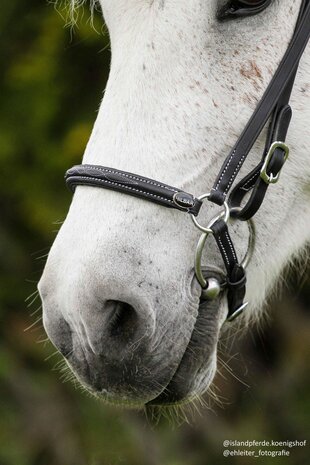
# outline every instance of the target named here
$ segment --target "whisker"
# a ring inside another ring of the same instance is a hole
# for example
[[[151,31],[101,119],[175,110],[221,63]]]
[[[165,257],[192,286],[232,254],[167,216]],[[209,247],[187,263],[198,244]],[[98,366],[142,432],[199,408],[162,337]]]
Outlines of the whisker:
[[[31,318],[32,317],[37,313],[42,310],[42,304],[40,304],[40,306],[32,312],[30,314]]]
[[[49,252],[46,252],[48,253],[39,256],[34,259],[37,260],[41,260],[46,258],[47,256],[48,258]]]
[[[36,290],[25,299],[25,303],[27,303],[27,308],[31,307],[35,301],[36,301],[39,296],[39,292],[40,291]]]
[[[50,342],[49,338],[47,337],[43,339],[39,339],[35,342],[38,344],[45,344],[49,342]]]
[[[44,359],[44,363],[45,362],[49,360],[56,355],[59,354],[59,351],[57,350],[51,354]]]
[[[33,328],[42,320],[42,316],[39,317],[30,325],[26,328],[25,327],[24,332],[28,331]]]
[[[235,378],[235,379],[246,387],[248,388],[250,387],[247,383],[237,376],[224,360],[223,360],[218,357],[218,359],[224,369],[226,369],[227,372]]]

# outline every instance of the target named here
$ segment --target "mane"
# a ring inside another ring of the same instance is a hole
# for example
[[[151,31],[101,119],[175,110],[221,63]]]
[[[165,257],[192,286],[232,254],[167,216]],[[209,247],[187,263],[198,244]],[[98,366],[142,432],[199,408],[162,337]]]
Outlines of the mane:
[[[99,8],[98,0],[49,0],[54,4],[56,9],[60,12],[62,16],[64,16],[68,24],[72,26],[76,25],[80,14],[83,15],[84,11],[84,7],[86,3],[89,3],[91,14],[91,23],[93,19],[94,11]]]

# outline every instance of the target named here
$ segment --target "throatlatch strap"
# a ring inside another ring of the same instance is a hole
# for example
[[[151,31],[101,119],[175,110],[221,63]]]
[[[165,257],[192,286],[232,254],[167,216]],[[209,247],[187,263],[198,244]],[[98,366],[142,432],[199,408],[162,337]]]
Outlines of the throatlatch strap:
[[[309,40],[310,34],[310,0],[304,0],[301,10],[296,29],[290,44],[276,72],[262,98],[244,130],[225,161],[213,186],[208,200],[219,205],[224,203],[226,196],[252,147],[259,136],[276,106],[279,99],[289,84],[297,69],[301,57]]]
[[[97,165],[77,165],[68,170],[65,175],[65,182],[73,193],[77,185],[85,185],[103,188],[110,189],[148,200],[166,207],[180,210],[197,216],[203,202],[188,193],[176,188],[154,180],[135,174]]]

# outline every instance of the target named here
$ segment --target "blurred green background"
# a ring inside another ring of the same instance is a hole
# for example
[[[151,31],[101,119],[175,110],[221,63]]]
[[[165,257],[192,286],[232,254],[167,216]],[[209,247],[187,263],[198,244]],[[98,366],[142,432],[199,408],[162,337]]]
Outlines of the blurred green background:
[[[93,124],[108,74],[110,55],[108,38],[99,13],[95,14],[93,29],[90,24],[88,9],[84,13],[73,32],[52,5],[42,0],[2,0],[0,19],[1,88],[0,137],[1,182],[0,259],[0,465],[172,465],[247,464],[254,460],[264,463],[301,465],[310,463],[309,448],[293,448],[290,457],[252,459],[241,457],[223,458],[223,439],[269,439],[280,440],[309,439],[309,332],[310,328],[309,309],[310,297],[309,270],[304,270],[302,284],[298,273],[290,277],[290,284],[281,297],[277,296],[264,326],[228,338],[222,344],[220,370],[214,388],[218,401],[205,397],[205,403],[211,407],[188,408],[178,421],[165,413],[161,416],[132,411],[117,410],[96,401],[65,380],[59,368],[59,358],[46,339],[40,320],[40,302],[27,297],[34,293],[44,264],[46,254],[67,211],[71,198],[64,185],[63,172],[74,163],[79,163]]]

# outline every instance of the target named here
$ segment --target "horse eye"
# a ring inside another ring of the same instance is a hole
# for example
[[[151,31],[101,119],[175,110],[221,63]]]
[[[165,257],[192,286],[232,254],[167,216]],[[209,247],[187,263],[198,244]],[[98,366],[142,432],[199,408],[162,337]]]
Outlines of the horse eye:
[[[218,10],[217,18],[221,21],[242,17],[250,16],[255,15],[261,12],[267,8],[271,4],[273,0],[231,0]]]

